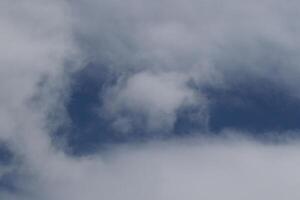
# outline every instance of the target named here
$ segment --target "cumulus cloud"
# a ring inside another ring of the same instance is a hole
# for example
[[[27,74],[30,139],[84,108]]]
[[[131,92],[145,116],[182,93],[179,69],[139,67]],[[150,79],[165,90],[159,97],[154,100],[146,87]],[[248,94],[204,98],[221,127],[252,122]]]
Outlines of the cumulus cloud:
[[[298,184],[299,140],[267,144],[236,135],[229,137],[214,137],[206,133],[207,137],[192,136],[187,139],[178,139],[112,147],[109,151],[78,157],[63,152],[68,146],[59,149],[50,134],[57,128],[57,123],[63,123],[66,116],[66,104],[71,91],[70,76],[88,62],[99,66],[99,74],[105,65],[116,80],[105,85],[98,97],[105,103],[98,109],[113,120],[111,125],[130,134],[136,126],[141,126],[144,132],[155,130],[160,133],[167,129],[172,132],[180,109],[188,107],[201,107],[200,112],[208,110],[210,100],[205,93],[206,86],[227,89],[231,84],[250,77],[265,79],[281,86],[292,95],[299,97],[299,45],[297,21],[300,3],[265,0],[261,1],[243,1],[231,0],[226,2],[201,0],[176,1],[164,0],[144,1],[126,0],[57,1],[31,0],[24,2],[5,0],[0,2],[0,140],[6,144],[17,160],[10,165],[0,168],[0,180],[10,172],[16,177],[13,181],[14,190],[0,190],[0,198],[5,199],[43,199],[48,200],[75,199],[149,199],[153,200],[186,199],[299,199]]]
[[[146,129],[158,129],[162,127],[166,128],[171,127],[176,119],[176,112],[180,107],[199,103],[196,101],[201,99],[197,98],[195,93],[188,85],[188,79],[184,74],[172,73],[157,74],[149,72],[141,72],[130,77],[125,83],[121,82],[113,88],[108,90],[110,94],[105,95],[106,100],[105,104],[109,113],[113,115],[124,112],[129,112],[128,116],[136,114],[141,115],[146,117]]]

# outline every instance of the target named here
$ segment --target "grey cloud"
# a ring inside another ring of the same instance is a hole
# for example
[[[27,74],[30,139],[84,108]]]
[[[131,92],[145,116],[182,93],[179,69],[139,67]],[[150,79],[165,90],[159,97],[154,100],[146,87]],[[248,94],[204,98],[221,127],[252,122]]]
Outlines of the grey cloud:
[[[69,76],[86,62],[93,62],[107,65],[118,77],[117,83],[107,86],[105,94],[99,94],[105,101],[106,114],[116,118],[115,125],[130,130],[132,118],[125,118],[121,115],[124,110],[145,115],[148,122],[144,132],[154,127],[171,127],[176,119],[176,111],[185,106],[198,106],[209,107],[209,102],[201,88],[208,84],[214,87],[226,88],[229,81],[244,73],[277,81],[298,97],[298,58],[299,47],[298,42],[297,11],[300,5],[296,2],[265,1],[181,1],[157,0],[149,2],[132,0],[125,1],[56,1],[46,2],[35,0],[21,2],[4,0],[0,4],[1,47],[0,52],[0,137],[20,159],[17,165],[24,182],[19,183],[20,191],[13,193],[0,191],[1,199],[44,199],[48,200],[73,199],[158,199],[299,199],[298,182],[299,147],[298,141],[281,144],[265,144],[235,136],[231,138],[207,139],[192,137],[191,141],[179,140],[145,144],[139,147],[120,147],[112,151],[79,158],[68,155],[53,145],[50,134],[57,127],[48,117],[55,112],[57,117],[63,115],[65,103],[68,99],[70,83]],[[197,91],[191,86],[191,82],[197,87]]]
[[[191,138],[191,140],[181,141],[169,141],[165,143],[156,143],[148,144],[142,147],[120,147],[107,155],[98,155],[90,158],[74,159],[58,155],[48,157],[48,162],[38,166],[41,173],[38,181],[33,184],[33,190],[30,194],[36,197],[46,199],[93,199],[97,198],[114,199],[180,199],[184,198],[195,199],[203,198],[210,199],[272,199],[280,199],[284,198],[299,199],[298,184],[298,175],[297,171],[299,162],[298,156],[299,152],[298,143],[291,143],[275,145],[268,145],[245,139],[228,140]]]
[[[224,88],[229,87],[231,83],[247,76],[258,77],[278,84],[289,90],[292,95],[298,96],[299,70],[298,61],[299,48],[297,36],[299,29],[296,21],[299,5],[295,2],[283,3],[279,1],[238,1],[234,0],[228,1],[170,1],[166,0],[149,2],[130,0],[125,2],[117,1],[90,1],[86,3],[78,1],[72,5],[75,22],[75,29],[87,57],[93,62],[109,66],[112,71],[128,80],[137,73],[151,71],[160,76],[166,73],[177,73],[182,74],[195,83],[198,89],[196,93],[205,98],[202,88],[207,86]],[[147,104],[141,97],[138,104]],[[112,87],[127,88],[117,85]],[[192,88],[186,87],[187,92]],[[128,105],[125,101],[122,105]]]

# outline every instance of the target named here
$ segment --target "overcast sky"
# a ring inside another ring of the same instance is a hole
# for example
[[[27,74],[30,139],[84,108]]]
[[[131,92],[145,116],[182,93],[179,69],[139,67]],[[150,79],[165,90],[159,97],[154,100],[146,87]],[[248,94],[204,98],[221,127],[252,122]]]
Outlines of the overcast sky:
[[[243,199],[280,200],[285,199],[296,200],[300,198],[300,174],[298,169],[300,162],[300,122],[300,27],[298,21],[300,17],[300,5],[297,1],[263,0],[94,0],[29,0],[25,1],[0,0],[0,199],[11,200],[162,200],[238,200]]]

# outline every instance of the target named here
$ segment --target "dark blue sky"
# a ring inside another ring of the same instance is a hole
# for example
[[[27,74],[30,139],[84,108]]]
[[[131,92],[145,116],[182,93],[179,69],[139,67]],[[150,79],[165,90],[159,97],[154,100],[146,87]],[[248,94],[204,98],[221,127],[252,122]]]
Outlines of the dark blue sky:
[[[88,67],[74,75],[71,95],[70,100],[67,105],[67,110],[71,123],[58,129],[57,134],[64,134],[71,148],[71,152],[77,154],[92,152],[111,144],[127,142],[138,142],[156,138],[165,138],[186,135],[197,132],[202,135],[208,129],[210,133],[217,134],[225,128],[237,129],[249,132],[255,136],[268,132],[281,132],[289,130],[296,130],[300,128],[299,120],[300,118],[300,101],[294,97],[283,88],[273,82],[266,80],[253,77],[238,77],[229,83],[229,87],[225,89],[206,87],[205,93],[210,101],[208,127],[203,127],[203,123],[190,116],[197,113],[197,107],[190,107],[179,110],[177,114],[177,119],[173,129],[165,133],[143,133],[142,123],[134,129],[132,133],[128,134],[122,134],[112,128],[112,120],[103,115],[100,109],[102,104],[100,97],[106,86],[114,82],[113,73],[103,66],[91,64]]]

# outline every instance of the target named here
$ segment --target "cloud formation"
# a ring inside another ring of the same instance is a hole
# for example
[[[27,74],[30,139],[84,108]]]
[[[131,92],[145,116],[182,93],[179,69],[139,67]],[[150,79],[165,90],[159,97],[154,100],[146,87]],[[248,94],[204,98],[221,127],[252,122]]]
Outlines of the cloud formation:
[[[109,113],[116,115],[116,113],[129,112],[129,117],[136,114],[146,117],[145,129],[160,129],[162,126],[165,130],[171,127],[176,119],[176,111],[181,107],[185,105],[191,105],[199,103],[195,93],[187,84],[188,79],[184,75],[176,73],[166,73],[154,74],[150,72],[143,72],[132,75],[124,84],[118,84],[115,88],[109,89],[110,94],[106,95],[107,101],[105,104]],[[126,116],[116,122],[123,122],[127,121]],[[120,128],[124,130],[124,126],[129,127],[130,125],[123,124]]]
[[[299,184],[299,176],[297,172],[299,161],[299,143],[290,143],[282,145],[268,145],[243,139],[231,140],[209,140],[198,138],[191,141],[170,141],[166,143],[154,143],[139,147],[122,147],[105,155],[98,155],[94,157],[78,159],[68,158],[61,155],[47,156],[47,162],[41,163],[38,167],[38,179],[31,183],[30,193],[20,193],[21,197],[15,196],[11,197],[4,194],[5,199],[44,199],[48,200],[57,199],[113,199],[177,199],[188,198],[194,200],[203,198],[212,199],[254,199],[280,199],[284,198],[297,199],[300,194],[297,188]]]
[[[108,151],[78,157],[66,153],[69,146],[63,143],[63,138],[53,139],[52,135],[60,124],[68,121],[66,106],[75,83],[72,82],[72,74],[92,63],[97,66],[94,76],[107,70],[114,81],[106,82],[98,95],[103,104],[96,108],[111,121],[110,125],[120,132],[132,133],[137,126],[145,133],[173,132],[180,109],[197,107],[199,111],[199,123],[205,123],[211,101],[204,91],[210,87],[226,90],[237,85],[242,81],[261,79],[266,80],[283,89],[291,96],[299,99],[299,48],[297,19],[300,4],[295,1],[285,2],[269,0],[257,1],[231,1],[203,0],[174,1],[166,0],[141,1],[97,0],[53,1],[29,0],[23,3],[12,0],[2,0],[0,6],[0,138],[14,157],[13,162],[0,167],[0,181],[6,183],[4,177],[10,175],[14,186],[12,190],[0,188],[0,199],[18,200],[106,199],[110,200],[125,199],[149,199],[153,200],[186,199],[299,199],[298,185],[299,139],[279,137],[279,142],[264,143],[240,135],[246,134],[241,132],[227,136],[215,136],[205,131],[206,137],[200,137],[201,130],[188,137],[111,147]]]
[[[130,0],[125,2],[117,1],[95,1],[87,3],[78,1],[72,5],[75,22],[74,24],[75,33],[79,39],[84,53],[91,61],[99,65],[99,73],[101,73],[101,66],[106,66],[119,77],[127,80],[142,72],[155,74],[159,77],[169,73],[177,73],[189,80],[197,88],[196,93],[202,97],[207,96],[202,88],[213,87],[228,89],[248,79],[261,79],[272,82],[277,87],[282,87],[292,95],[298,97],[299,64],[298,56],[299,48],[297,36],[299,30],[295,20],[298,15],[297,9],[299,5],[295,2],[287,3],[267,0],[261,1],[246,1],[242,2],[233,0],[228,2],[197,0],[180,1],[156,0],[151,2]],[[123,88],[124,81],[117,81],[116,86],[111,88]],[[147,104],[146,98],[139,98],[139,104]],[[187,92],[194,89],[189,85],[185,87]],[[181,77],[176,84],[181,85]],[[168,125],[169,120],[165,120]],[[126,107],[126,103],[122,104]]]

